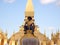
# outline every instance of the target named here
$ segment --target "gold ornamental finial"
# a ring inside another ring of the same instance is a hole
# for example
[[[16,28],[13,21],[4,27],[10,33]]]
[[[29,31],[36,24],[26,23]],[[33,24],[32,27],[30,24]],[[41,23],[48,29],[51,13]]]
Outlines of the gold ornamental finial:
[[[44,36],[46,36],[46,27],[44,30]]]
[[[58,34],[58,30],[56,30],[56,34]]]
[[[53,36],[53,32],[52,30],[51,37]]]
[[[0,32],[1,34],[2,30],[0,27]]]
[[[6,37],[8,35],[7,30],[6,28]]]
[[[13,37],[15,33],[15,30],[13,30]]]
[[[59,32],[59,27],[58,29],[58,34]]]
[[[13,34],[15,34],[15,30],[14,29]]]

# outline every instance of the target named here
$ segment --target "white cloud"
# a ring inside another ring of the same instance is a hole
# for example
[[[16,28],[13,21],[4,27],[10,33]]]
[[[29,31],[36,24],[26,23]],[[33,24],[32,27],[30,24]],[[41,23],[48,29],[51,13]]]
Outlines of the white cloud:
[[[55,2],[57,0],[40,0],[41,4],[47,4]]]
[[[14,0],[3,0],[4,2],[9,3],[14,3],[16,1]]]
[[[53,3],[58,6],[60,7],[60,0],[40,0],[40,3],[44,5]]]
[[[60,0],[57,0],[56,3],[57,6],[60,6]]]
[[[48,27],[48,30],[56,30],[56,28],[54,27]]]

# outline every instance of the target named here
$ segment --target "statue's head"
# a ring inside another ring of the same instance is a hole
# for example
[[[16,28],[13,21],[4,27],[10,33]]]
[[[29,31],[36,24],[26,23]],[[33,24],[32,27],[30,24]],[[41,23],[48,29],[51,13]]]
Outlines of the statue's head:
[[[32,17],[28,16],[30,17],[26,18],[30,21],[32,20]]]

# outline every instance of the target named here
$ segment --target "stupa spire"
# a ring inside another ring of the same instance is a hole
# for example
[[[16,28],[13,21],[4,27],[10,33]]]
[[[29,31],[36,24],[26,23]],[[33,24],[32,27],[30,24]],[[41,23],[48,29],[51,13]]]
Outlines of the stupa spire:
[[[26,17],[31,16],[32,17],[33,16],[34,18],[34,9],[33,5],[32,0],[27,0],[26,8],[25,12],[25,16],[28,16]]]
[[[34,12],[33,3],[32,5],[32,0],[28,0],[26,6],[26,10],[24,11],[29,12]]]

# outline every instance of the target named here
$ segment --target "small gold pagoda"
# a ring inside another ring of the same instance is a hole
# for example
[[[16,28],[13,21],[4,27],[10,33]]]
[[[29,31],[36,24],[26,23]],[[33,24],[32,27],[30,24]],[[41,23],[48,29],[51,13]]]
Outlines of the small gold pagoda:
[[[3,33],[1,28],[0,30],[0,45],[4,45],[8,43],[7,33]]]

